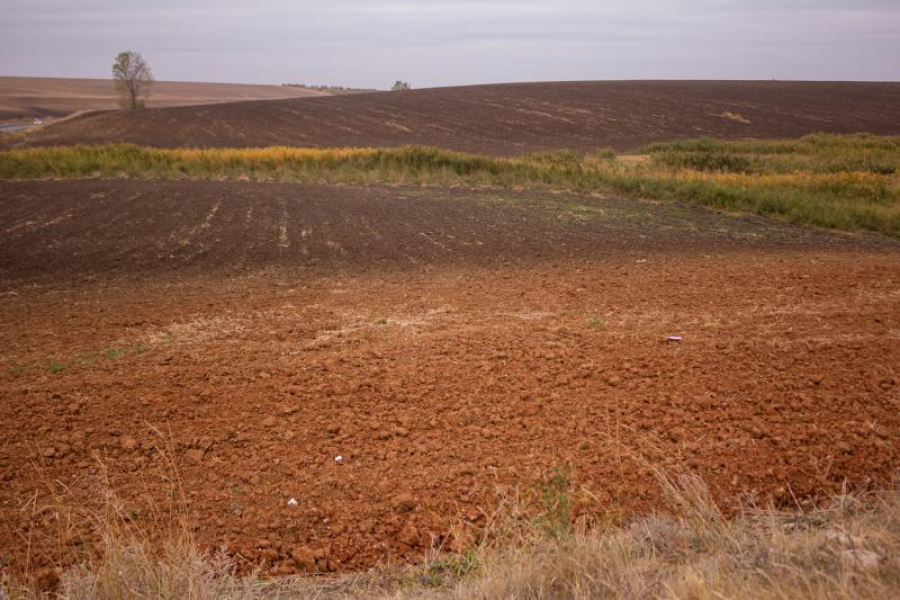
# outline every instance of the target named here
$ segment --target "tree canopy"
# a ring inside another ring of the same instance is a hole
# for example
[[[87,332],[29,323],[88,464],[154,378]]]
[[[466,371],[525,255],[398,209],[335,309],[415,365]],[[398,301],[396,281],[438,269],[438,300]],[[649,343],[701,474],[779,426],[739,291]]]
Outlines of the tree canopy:
[[[131,109],[143,108],[151,86],[154,81],[152,71],[139,52],[126,51],[118,54],[112,68],[113,77],[119,97],[119,103],[122,108]]]

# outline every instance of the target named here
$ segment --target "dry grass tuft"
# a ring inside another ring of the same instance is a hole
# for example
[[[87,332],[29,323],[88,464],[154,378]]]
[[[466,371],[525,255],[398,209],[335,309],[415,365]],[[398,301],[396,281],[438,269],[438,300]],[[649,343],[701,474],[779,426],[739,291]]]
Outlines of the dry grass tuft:
[[[114,511],[97,523],[107,551],[102,559],[64,572],[59,579],[58,595],[62,598],[129,599],[133,598],[244,599],[271,598],[523,598],[825,598],[895,597],[900,589],[900,489],[862,495],[840,495],[816,510],[787,512],[749,508],[735,518],[725,518],[713,502],[704,483],[694,475],[657,472],[671,512],[649,516],[611,527],[582,530],[572,529],[567,511],[568,484],[565,471],[557,471],[533,496],[542,506],[536,515],[524,505],[531,501],[518,494],[509,496],[467,553],[435,555],[423,565],[329,579],[293,578],[264,581],[255,576],[237,577],[233,562],[226,555],[201,555],[189,534],[182,533],[167,544],[155,546],[143,538]],[[32,589],[8,583],[0,598],[34,598],[40,595]]]
[[[565,542],[547,540],[497,547],[479,555],[479,574],[433,595],[443,598],[821,598],[893,597],[900,589],[900,495],[895,491],[868,496],[839,496],[828,506],[809,512],[779,512],[772,510],[749,510],[735,519],[725,519],[712,501],[704,484],[696,476],[659,474],[673,512],[669,515],[652,515],[609,530],[578,533]]]

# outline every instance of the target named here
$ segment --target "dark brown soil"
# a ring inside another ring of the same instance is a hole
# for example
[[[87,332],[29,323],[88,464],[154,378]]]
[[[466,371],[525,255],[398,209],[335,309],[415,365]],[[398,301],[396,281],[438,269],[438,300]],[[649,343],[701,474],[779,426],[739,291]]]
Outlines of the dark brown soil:
[[[530,193],[348,188],[231,183],[86,181],[3,183],[0,318],[0,557],[10,570],[72,563],[99,545],[84,512],[98,511],[105,480],[125,505],[128,519],[157,533],[173,515],[183,514],[205,548],[223,548],[244,563],[277,573],[360,569],[387,560],[418,561],[460,521],[479,526],[500,495],[536,484],[563,464],[571,467],[573,515],[606,519],[660,509],[663,497],[646,463],[698,472],[726,507],[747,496],[792,506],[838,489],[889,485],[900,464],[900,250],[889,240],[835,235],[677,206]]]
[[[130,112],[117,111],[83,116],[47,128],[33,135],[27,142],[38,145],[84,143],[123,142],[164,147],[232,147],[286,145],[310,147],[428,145],[491,154],[517,154],[531,151],[566,148],[586,151],[609,146],[622,151],[653,142],[708,136],[726,139],[796,137],[815,132],[900,134],[900,83],[688,82],[578,82],[492,85],[370,94],[353,96],[249,102],[209,106],[154,109]]]
[[[96,280],[107,274],[141,278],[153,275],[236,274],[261,267],[284,266],[317,273],[467,265],[494,266],[522,264],[538,260],[640,258],[659,250],[701,251],[736,248],[851,248],[900,246],[899,242],[875,235],[848,235],[808,229],[751,216],[731,216],[692,206],[548,192],[400,187],[371,188],[269,183],[84,180],[80,181],[0,182],[3,228],[0,232],[0,289],[25,283]]]

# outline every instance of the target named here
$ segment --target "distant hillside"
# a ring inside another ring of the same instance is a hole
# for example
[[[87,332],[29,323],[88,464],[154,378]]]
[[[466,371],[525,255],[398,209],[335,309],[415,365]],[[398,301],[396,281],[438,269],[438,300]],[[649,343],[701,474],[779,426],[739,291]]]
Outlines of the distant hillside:
[[[24,77],[0,77],[0,119],[9,120],[21,118],[48,117],[57,117],[81,111],[117,108],[117,99],[112,81],[100,79],[33,78]],[[262,85],[160,81],[155,84],[148,102],[149,107],[166,107],[251,100],[310,97],[328,95],[327,91],[304,88],[295,88],[276,85]]]
[[[47,145],[52,144],[123,142],[163,147],[222,147],[288,145],[309,147],[426,145],[493,154],[513,154],[539,150],[565,148],[585,150],[608,146],[622,151],[653,142],[708,136],[727,139],[796,137],[815,132],[900,134],[900,83],[708,82],[572,82],[511,84],[429,89],[317,98],[257,101],[201,106],[106,112],[81,116],[43,129],[29,136],[24,143]]]

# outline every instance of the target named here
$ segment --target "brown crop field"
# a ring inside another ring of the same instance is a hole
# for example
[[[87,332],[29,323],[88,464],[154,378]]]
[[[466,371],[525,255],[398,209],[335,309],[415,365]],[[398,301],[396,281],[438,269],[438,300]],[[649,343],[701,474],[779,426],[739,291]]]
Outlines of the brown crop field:
[[[262,147],[276,145],[312,147],[427,145],[478,153],[509,155],[552,149],[592,150],[605,147],[626,150],[650,143],[701,137],[728,139],[759,138],[792,138],[818,132],[900,134],[900,83],[674,82],[585,82],[490,85],[334,97],[234,103],[211,106],[164,108],[130,112],[118,111],[86,115],[43,129],[20,143],[41,145],[122,142],[161,147]]]
[[[343,186],[255,181],[0,181],[0,423],[0,555],[8,572],[32,571],[43,582],[107,546],[93,526],[113,490],[129,522],[163,539],[166,525],[180,519],[205,549],[222,551],[245,571],[258,567],[266,574],[357,571],[390,561],[419,562],[436,548],[463,549],[457,527],[484,528],[500,501],[566,468],[572,519],[608,525],[659,509],[664,500],[651,464],[702,476],[726,513],[748,499],[801,510],[838,491],[888,487],[896,476],[900,441],[900,243],[874,234],[833,233],[684,205],[558,192],[403,186]]]
[[[19,77],[0,76],[0,121],[11,121],[41,117],[61,117],[79,112],[114,109],[118,108],[115,90],[111,80]],[[154,85],[147,104],[151,108],[256,100],[311,97],[327,95],[323,92],[299,88],[268,85],[158,81]]]

